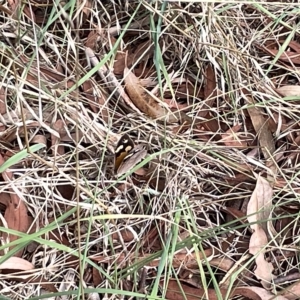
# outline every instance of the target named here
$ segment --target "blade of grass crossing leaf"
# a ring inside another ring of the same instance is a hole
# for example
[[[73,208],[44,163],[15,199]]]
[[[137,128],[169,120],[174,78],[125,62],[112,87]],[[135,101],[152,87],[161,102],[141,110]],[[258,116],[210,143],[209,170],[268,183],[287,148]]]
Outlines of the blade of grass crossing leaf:
[[[204,282],[206,282],[206,276],[202,267],[201,266],[201,276],[202,280],[205,280],[202,282],[204,288],[208,289],[208,286],[211,285],[211,282],[213,283],[214,289],[216,293],[218,300],[223,300],[223,297],[220,291],[220,289],[215,275],[206,256],[204,256],[204,260],[209,273],[211,278],[211,280],[208,285],[204,286]],[[201,252],[204,253],[205,253],[201,243],[197,244],[194,244],[196,257],[197,257],[197,261],[201,261],[200,257],[199,256],[199,251],[198,247],[199,247]],[[195,250],[197,249],[198,251]],[[202,264],[200,265],[202,266]],[[217,273],[217,270],[216,271]]]
[[[169,260],[171,263],[169,264],[168,271],[166,275],[166,285],[168,285],[169,279],[170,278],[172,273],[176,273],[176,270],[174,270],[173,264],[172,264],[178,241],[177,239],[179,235],[179,225],[181,217],[182,210],[180,208],[176,211],[174,219],[174,223],[171,228],[172,234],[171,251],[169,255]],[[165,295],[166,289],[164,289],[163,294],[163,298]]]
[[[263,6],[257,2],[252,2],[253,7],[254,7],[260,11],[265,14],[269,17],[275,21],[279,19],[273,14],[266,9],[265,6]],[[280,24],[287,28],[288,29],[293,30],[292,26],[291,26],[287,23],[281,20],[279,20],[279,24]]]
[[[11,157],[0,166],[0,173],[4,172],[6,169],[18,163],[25,158],[31,154],[29,153],[31,152],[32,153],[36,152],[46,146],[43,144],[36,144],[29,147],[30,151],[28,153],[27,149],[24,149],[17,153]]]
[[[294,37],[295,36],[296,28],[294,28],[286,39],[285,41],[279,49],[278,52],[271,63],[265,75],[267,76],[268,74],[276,63],[282,54],[284,53],[288,46],[290,42]]]
[[[153,297],[157,296],[161,276],[164,269],[166,269],[166,263],[170,262],[170,267],[168,271],[169,273],[171,270],[173,257],[176,246],[178,234],[178,225],[180,220],[180,216],[181,212],[177,211],[175,214],[174,222],[172,226],[165,245],[164,248],[158,268],[157,275],[155,282],[152,289],[151,296]],[[171,276],[167,274],[165,276],[166,279]],[[164,288],[164,293],[166,292],[166,288]],[[166,285],[167,280],[165,282]],[[171,247],[171,252],[170,250]]]
[[[202,243],[194,243],[193,247],[194,247],[196,258],[198,265],[198,267],[200,271],[202,282],[203,287],[207,289],[210,284],[211,283],[207,283],[205,273],[203,269],[203,263],[201,262],[200,253],[198,252],[201,252],[201,257],[204,257],[205,262],[206,261],[211,278],[211,280],[213,283],[218,299],[222,299],[222,296],[217,281],[213,272],[210,267],[209,263],[206,257],[205,252],[201,244]],[[186,198],[186,202],[182,202],[182,208],[181,206],[182,211],[187,214],[183,217],[187,220],[190,220],[190,222],[186,222],[187,227],[191,233],[197,235],[198,231],[192,211],[188,202],[188,198]],[[211,236],[213,235],[217,236],[216,230],[220,227],[215,227],[211,229]]]
[[[154,41],[155,53],[154,58],[154,62],[157,74],[159,84],[161,94],[163,90],[162,88],[161,67],[164,65],[163,62],[160,48],[159,43],[160,33],[161,35],[162,16],[166,8],[167,2],[163,2],[161,8],[161,13],[158,18],[157,25],[156,27],[155,24],[154,17],[152,14],[150,17],[150,24],[152,32],[153,32],[152,37]]]

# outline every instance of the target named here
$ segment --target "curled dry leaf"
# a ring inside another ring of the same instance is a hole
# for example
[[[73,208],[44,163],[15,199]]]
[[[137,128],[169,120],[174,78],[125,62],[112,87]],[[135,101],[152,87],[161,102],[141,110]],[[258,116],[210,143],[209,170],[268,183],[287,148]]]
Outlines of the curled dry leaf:
[[[150,117],[155,119],[159,119],[161,121],[165,121],[168,123],[174,123],[179,121],[175,114],[169,111],[164,107],[159,105],[159,104],[155,99],[155,97],[142,86],[139,79],[126,67],[124,70],[124,79],[126,86],[126,90],[131,100],[138,109]]]
[[[254,231],[251,237],[249,247],[249,252],[254,255],[257,267],[255,271],[255,274],[257,278],[262,280],[263,287],[268,287],[273,277],[272,270],[273,272],[273,265],[267,262],[264,257],[265,249],[268,243],[266,232],[267,228],[267,221],[269,218],[272,206],[272,200],[273,190],[269,183],[265,179],[258,175],[256,186],[253,192],[247,208],[247,218],[251,228]]]

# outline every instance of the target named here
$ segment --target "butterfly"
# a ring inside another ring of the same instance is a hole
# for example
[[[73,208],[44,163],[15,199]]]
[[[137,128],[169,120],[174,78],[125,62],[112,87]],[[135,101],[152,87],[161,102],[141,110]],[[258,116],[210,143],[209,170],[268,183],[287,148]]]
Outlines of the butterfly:
[[[147,151],[144,146],[140,144],[136,146],[129,136],[125,133],[120,139],[118,142],[115,152],[115,175],[120,176],[128,171],[141,161],[146,155]]]

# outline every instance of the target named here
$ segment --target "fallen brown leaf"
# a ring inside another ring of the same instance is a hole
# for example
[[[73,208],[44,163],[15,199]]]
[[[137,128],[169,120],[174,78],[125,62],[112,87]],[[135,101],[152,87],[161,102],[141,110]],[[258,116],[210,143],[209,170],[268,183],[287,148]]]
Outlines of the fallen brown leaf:
[[[0,114],[2,115],[6,113],[6,91],[3,86],[1,86],[0,91]]]
[[[205,118],[209,112],[209,108],[211,108],[214,104],[216,100],[217,92],[217,87],[216,82],[215,73],[211,65],[208,65],[205,76],[206,80],[206,83],[204,87],[204,99],[205,109],[203,109],[199,110],[197,116],[200,118]]]
[[[254,128],[257,134],[260,146],[265,159],[270,159],[275,151],[275,145],[273,137],[268,125],[268,123],[265,117],[264,116],[264,112],[263,108],[262,108],[255,106],[255,102],[253,98],[250,96],[245,96],[249,104],[247,109],[251,119]],[[271,159],[268,166],[272,171],[274,174],[276,170],[276,167]]]
[[[5,212],[4,217],[7,223],[8,228],[11,229],[21,232],[26,233],[28,230],[32,222],[32,218],[28,216],[27,212],[27,208],[23,201],[19,198],[17,194],[12,193],[11,195],[10,193],[10,200],[8,205],[6,208]],[[16,241],[19,237],[19,236],[11,234],[3,233],[3,238],[4,240],[9,239],[9,242]],[[14,256],[19,257],[22,255],[23,251],[23,249],[14,254]]]
[[[131,100],[125,92],[123,88],[113,73],[112,73],[105,65],[100,68],[97,71],[100,76],[104,82],[106,82],[108,87],[111,92],[115,93],[116,98],[120,99],[122,101],[136,112],[140,113],[140,112],[132,102]],[[89,59],[92,66],[96,66],[99,62],[99,61],[92,49],[88,47],[87,46],[85,50],[88,58]]]
[[[170,280],[166,288],[166,299],[175,300],[180,300],[184,299],[191,300],[198,300],[202,299],[217,300],[219,299],[214,289],[209,289],[205,290],[201,288],[197,288],[191,287],[185,284],[181,284],[179,285],[176,281],[172,280]],[[224,300],[227,292],[227,290],[223,289],[219,290]],[[161,284],[161,288],[165,288],[163,284]],[[257,299],[260,300],[262,299]]]
[[[140,80],[126,67],[124,70],[124,79],[126,87],[125,88],[130,98],[134,104],[139,110],[147,115],[152,118],[157,119],[161,121],[165,121],[169,123],[174,123],[180,121],[175,115],[169,111],[164,107],[159,105],[158,101],[156,101],[155,97],[149,92],[140,84]]]
[[[287,300],[287,298],[277,295],[275,295],[268,291],[262,288],[253,286],[254,287],[239,287],[235,289],[234,290],[231,295],[232,296],[237,295],[241,295],[250,299],[257,300],[255,299],[265,300],[269,300],[273,299],[280,300]]]
[[[226,258],[214,258],[211,260],[209,262],[210,265],[216,267],[221,270],[225,272],[227,272],[231,269],[234,264],[234,261],[232,259],[228,258],[224,257]]]
[[[123,74],[126,65],[126,63],[128,68],[132,66],[134,62],[138,62],[139,64],[145,61],[147,61],[149,55],[153,53],[154,46],[149,40],[140,44],[136,49],[136,51],[128,47],[122,51],[117,51],[115,58],[114,67],[113,66],[114,72],[114,74],[119,75]],[[111,37],[112,43],[110,44],[114,45],[116,41],[115,37]]]
[[[167,299],[178,300],[186,299],[189,300],[218,300],[220,299],[215,290],[216,289],[212,289],[194,288],[182,283],[180,284],[174,280],[169,280],[167,288],[166,297]],[[228,299],[232,299],[232,297],[239,295],[251,300],[269,300],[273,299],[280,300],[287,300],[289,299],[282,296],[275,295],[266,290],[262,288],[256,287],[237,287],[232,290]],[[220,288],[219,290],[224,300],[227,294],[228,290]],[[163,282],[161,282],[161,288],[164,288]]]
[[[261,227],[267,232],[267,227],[266,223],[268,222],[272,208],[272,203],[273,189],[268,181],[264,178],[260,176],[257,176],[257,181],[256,186],[249,201],[247,209],[247,217],[249,223],[254,223],[259,222]],[[254,224],[250,227],[255,230],[257,224]]]
[[[123,230],[119,230],[119,232],[115,232],[112,234],[112,238],[119,241],[120,240],[120,236],[121,236],[124,242],[129,242],[134,241],[135,237],[135,236],[132,232],[131,230],[125,229],[121,229]]]
[[[279,93],[279,94],[285,97],[290,96],[300,97],[300,86],[298,85],[285,85],[287,86],[283,86],[275,90]]]
[[[24,12],[29,19],[33,21],[31,22],[35,22],[35,15],[31,9],[29,9],[28,5],[23,5],[21,1],[17,0],[8,0],[8,4],[12,12],[14,17],[18,18],[18,15],[22,12],[17,10],[19,10],[19,8],[23,9]]]
[[[300,299],[300,281],[298,280],[297,282],[284,289],[282,293],[281,294],[282,297],[286,297],[284,298],[290,300],[295,300]]]
[[[96,287],[102,283],[103,279],[101,276],[100,272],[99,271],[99,270],[94,267],[93,267],[92,271],[93,279],[93,283],[94,287]]]
[[[267,262],[265,259],[264,254],[266,250],[266,246],[268,245],[268,239],[266,234],[267,230],[267,220],[269,219],[272,206],[272,200],[273,190],[270,185],[265,179],[258,175],[257,183],[247,207],[247,215],[248,221],[252,230],[254,231],[250,239],[249,248],[249,252],[255,256],[256,266],[255,274],[257,278],[262,280],[262,285],[267,288],[271,285],[271,282],[274,277],[272,273],[274,269],[272,263]]]
[[[290,41],[288,47],[294,51],[286,50],[280,55],[279,60],[286,62],[297,64],[300,64],[300,44],[295,41]],[[270,45],[266,47],[261,45],[257,45],[258,47],[259,48],[275,57],[278,53],[280,49],[274,49],[274,47],[279,48],[278,42],[273,43],[273,45]],[[284,44],[285,40],[280,40],[282,41],[279,41],[280,44]]]
[[[237,133],[241,128],[242,127],[239,123],[238,125],[233,126],[227,130],[223,135],[222,133],[222,141],[226,146],[231,147],[235,147],[244,148],[248,146],[247,142],[239,138],[239,137],[237,134]]]
[[[23,271],[30,270],[34,269],[34,265],[26,260],[18,257],[10,257],[1,264],[0,263],[0,268],[1,270],[5,269],[14,270],[21,270]]]
[[[6,220],[8,228],[21,232],[26,233],[32,223],[32,217],[29,216],[27,208],[23,201],[19,198],[18,193],[14,192],[14,187],[9,189],[10,192],[9,197],[4,216],[5,221]],[[11,242],[17,240],[19,236],[2,232],[2,237],[4,241]],[[11,181],[14,175],[8,170],[2,173],[3,179],[7,182]],[[16,253],[15,252],[14,256],[19,257],[23,254],[23,248]],[[0,166],[4,163],[3,155],[0,155]]]
[[[300,53],[296,53],[292,51],[288,51],[286,50],[280,55],[279,60],[283,61],[284,62],[291,62],[295,64],[300,64]],[[267,49],[267,53],[268,52],[273,56],[275,57],[278,54],[279,50]]]

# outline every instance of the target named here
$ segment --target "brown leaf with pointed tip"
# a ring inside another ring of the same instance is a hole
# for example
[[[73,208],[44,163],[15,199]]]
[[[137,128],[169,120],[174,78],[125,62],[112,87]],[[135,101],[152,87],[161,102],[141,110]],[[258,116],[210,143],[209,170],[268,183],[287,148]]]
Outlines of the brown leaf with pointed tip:
[[[256,187],[253,192],[247,208],[247,218],[251,228],[254,231],[250,239],[249,248],[249,252],[255,256],[255,260],[257,267],[255,271],[255,274],[257,278],[262,280],[262,284],[264,287],[268,287],[272,281],[273,277],[272,271],[274,270],[272,263],[267,262],[264,256],[265,248],[268,243],[268,239],[266,234],[267,230],[267,221],[270,217],[270,213],[272,208],[272,202],[273,190],[269,183],[266,179],[265,179],[258,175]]]
[[[174,123],[180,121],[173,113],[169,112],[166,108],[159,105],[159,104],[151,94],[151,93],[144,89],[140,83],[140,81],[128,68],[124,68],[124,79],[126,86],[126,90],[131,100],[138,109],[150,117],[155,119],[159,119],[161,121],[165,121],[169,123]]]
[[[255,107],[255,102],[253,98],[250,96],[246,96],[248,103],[248,107],[247,109],[251,119],[254,128],[258,136],[258,138],[262,151],[264,155],[265,159],[269,159],[275,151],[275,145],[272,134],[269,128],[268,123],[264,115],[264,113],[263,108],[256,106]]]

